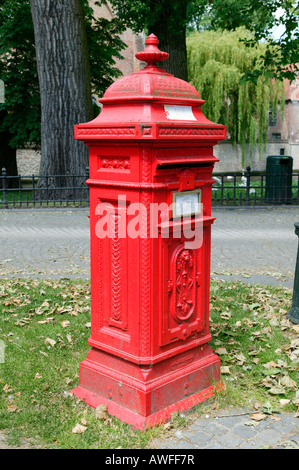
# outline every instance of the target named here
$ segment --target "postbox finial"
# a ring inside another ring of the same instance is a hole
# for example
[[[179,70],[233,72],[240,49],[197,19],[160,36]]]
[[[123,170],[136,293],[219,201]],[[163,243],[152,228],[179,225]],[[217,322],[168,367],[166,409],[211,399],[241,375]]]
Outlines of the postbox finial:
[[[147,62],[148,65],[144,68],[151,67],[156,67],[157,62],[161,62],[167,59],[168,59],[169,55],[167,52],[160,51],[158,47],[159,42],[158,37],[153,34],[151,34],[147,37],[146,42],[146,49],[135,54],[136,58],[139,60]]]

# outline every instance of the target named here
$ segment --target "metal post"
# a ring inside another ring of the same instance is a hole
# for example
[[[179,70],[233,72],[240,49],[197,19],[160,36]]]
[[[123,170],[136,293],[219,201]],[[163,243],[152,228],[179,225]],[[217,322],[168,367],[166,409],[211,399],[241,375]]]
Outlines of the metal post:
[[[88,165],[85,169],[85,172],[86,182],[89,178],[89,169]],[[87,195],[86,202],[89,203],[89,187],[87,187]]]
[[[7,208],[8,207],[7,198],[7,186],[6,169],[4,168],[2,168],[2,182],[3,200],[3,208]]]
[[[299,324],[299,244],[298,247],[297,258],[296,265],[294,282],[293,297],[292,306],[290,310],[287,315],[287,316],[293,323],[298,324]],[[295,233],[299,238],[299,222],[298,222],[294,224],[295,226]]]
[[[33,173],[32,175],[32,190],[33,194],[32,197],[33,205],[35,208],[35,177]]]
[[[245,204],[248,205],[250,205],[250,176],[251,168],[249,165],[246,169],[245,178],[246,176],[246,200]]]

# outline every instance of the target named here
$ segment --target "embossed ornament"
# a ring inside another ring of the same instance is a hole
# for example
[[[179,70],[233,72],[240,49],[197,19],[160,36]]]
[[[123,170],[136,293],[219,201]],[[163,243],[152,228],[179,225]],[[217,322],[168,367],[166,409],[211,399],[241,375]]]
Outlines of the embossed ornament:
[[[177,319],[183,321],[189,319],[193,312],[194,308],[194,291],[193,268],[193,261],[192,252],[189,250],[182,250],[177,258],[176,266],[177,270],[176,289],[176,315]]]

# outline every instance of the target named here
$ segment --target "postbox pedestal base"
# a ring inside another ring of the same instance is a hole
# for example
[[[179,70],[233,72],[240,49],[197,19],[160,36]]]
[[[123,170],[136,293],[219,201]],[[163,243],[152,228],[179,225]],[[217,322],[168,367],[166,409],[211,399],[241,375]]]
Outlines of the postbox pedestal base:
[[[157,364],[150,368],[133,364],[98,350],[92,349],[86,359],[80,365],[80,385],[71,391],[78,397],[85,400],[87,404],[95,408],[102,404],[106,404],[108,413],[138,429],[145,429],[162,423],[170,419],[172,413],[182,411],[192,407],[212,396],[216,388],[223,388],[220,379],[220,361],[207,344],[199,351],[190,351],[177,358],[173,358]],[[112,363],[107,367],[108,362]],[[185,363],[189,364],[181,367]]]

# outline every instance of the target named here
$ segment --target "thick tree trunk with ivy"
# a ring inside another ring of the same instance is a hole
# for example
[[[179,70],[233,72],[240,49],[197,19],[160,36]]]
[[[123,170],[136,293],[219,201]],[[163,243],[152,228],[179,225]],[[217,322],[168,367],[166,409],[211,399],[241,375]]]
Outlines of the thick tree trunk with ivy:
[[[155,12],[155,14],[150,15],[148,21],[148,34],[154,33],[159,38],[159,49],[169,53],[169,58],[163,63],[162,68],[176,77],[180,78],[183,80],[188,80],[187,69],[186,29],[187,3],[185,0],[174,0],[170,3],[166,4],[160,0],[150,0],[150,11]]]
[[[187,64],[186,41],[186,29],[188,21],[187,10],[190,5],[190,0],[109,0],[112,6],[116,15],[127,27],[131,28],[136,32],[140,32],[145,30],[149,34],[155,34],[159,40],[159,49],[169,53],[169,59],[163,63],[162,68],[179,78],[187,81]]]
[[[74,139],[74,125],[81,122],[86,122],[92,118],[92,108],[86,34],[81,0],[31,0],[31,6],[35,37],[37,63],[41,100],[41,157],[40,176],[46,175],[84,175],[84,170],[88,163],[88,152],[84,144]],[[61,184],[69,185],[68,177],[61,181]],[[54,185],[54,180],[48,179],[49,186]],[[40,184],[43,185],[44,179],[40,178]]]
[[[155,15],[149,16],[148,25],[148,34],[154,33],[159,38],[159,49],[169,53],[169,57],[167,61],[163,62],[162,68],[173,75],[186,81],[188,80],[187,71],[186,29],[187,6],[187,2],[184,0],[168,2],[168,6],[160,0],[150,0],[150,11],[155,11]]]

